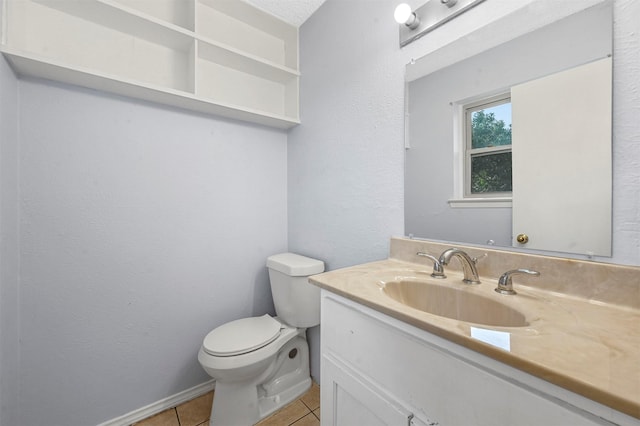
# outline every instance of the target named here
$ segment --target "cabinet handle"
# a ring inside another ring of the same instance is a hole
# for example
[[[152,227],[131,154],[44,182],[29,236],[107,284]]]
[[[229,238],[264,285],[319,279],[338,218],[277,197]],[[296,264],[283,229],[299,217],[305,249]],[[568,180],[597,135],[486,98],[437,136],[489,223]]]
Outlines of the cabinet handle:
[[[529,237],[525,234],[518,234],[516,238],[516,241],[521,244],[525,244],[528,243],[529,239]]]

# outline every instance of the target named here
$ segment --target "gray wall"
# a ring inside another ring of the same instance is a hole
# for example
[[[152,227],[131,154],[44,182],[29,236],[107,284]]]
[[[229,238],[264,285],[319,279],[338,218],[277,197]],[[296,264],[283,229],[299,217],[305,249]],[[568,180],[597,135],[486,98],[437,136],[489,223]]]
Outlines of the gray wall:
[[[0,60],[0,225],[0,396],[0,425],[18,425],[19,379],[19,326],[18,303],[19,283],[18,190],[18,112],[16,107],[18,102],[18,81],[2,56]]]
[[[19,425],[86,425],[108,420],[209,380],[195,357],[203,338],[213,328],[232,319],[273,312],[265,260],[268,255],[287,250],[286,171],[286,132],[215,119],[43,81],[19,80],[20,184],[20,299],[19,303],[20,347]]]
[[[336,1],[328,0],[301,28],[300,38],[301,70],[301,125],[290,131],[288,147],[289,241],[290,249],[316,256],[326,261],[329,270],[387,256],[390,236],[402,234],[403,134],[402,120],[404,113],[402,97],[404,68],[398,62],[397,27],[388,23],[393,4],[387,1]]]
[[[328,0],[300,29],[301,74],[301,125],[290,131],[288,148],[289,246],[291,251],[303,253],[324,260],[328,270],[387,257],[390,236],[403,234],[403,103],[402,96],[404,67],[398,63],[397,27],[387,24],[393,13],[393,1],[334,1]],[[319,332],[317,328],[309,331],[312,375],[319,380]]]

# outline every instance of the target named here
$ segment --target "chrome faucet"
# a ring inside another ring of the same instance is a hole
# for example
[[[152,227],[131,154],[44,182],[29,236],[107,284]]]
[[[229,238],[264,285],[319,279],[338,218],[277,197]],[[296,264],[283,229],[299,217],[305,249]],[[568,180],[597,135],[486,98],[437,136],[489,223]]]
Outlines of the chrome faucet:
[[[540,276],[540,272],[526,269],[517,269],[508,271],[501,275],[498,281],[498,286],[495,291],[502,294],[513,295],[517,294],[515,290],[513,289],[512,276],[518,274],[525,274],[533,276]]]
[[[444,251],[439,257],[438,262],[443,266],[448,265],[451,258],[455,256],[460,260],[463,270],[464,275],[463,282],[469,284],[480,284],[480,282],[476,266],[475,260],[470,257],[467,253],[459,249],[451,248]]]
[[[433,272],[431,273],[431,277],[439,279],[446,278],[442,264],[438,259],[431,255],[427,253],[421,252],[417,252],[416,255],[418,256],[425,257],[431,260],[434,264],[433,268]]]

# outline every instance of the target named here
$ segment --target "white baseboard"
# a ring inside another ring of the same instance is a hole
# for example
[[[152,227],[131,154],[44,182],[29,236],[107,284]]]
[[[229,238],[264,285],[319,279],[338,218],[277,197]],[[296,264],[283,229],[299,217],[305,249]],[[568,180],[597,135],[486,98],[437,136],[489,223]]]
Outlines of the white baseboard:
[[[122,426],[129,425],[147,418],[166,410],[177,406],[192,399],[196,398],[207,393],[215,388],[215,380],[212,379],[206,382],[153,403],[119,417],[100,424],[97,426]]]

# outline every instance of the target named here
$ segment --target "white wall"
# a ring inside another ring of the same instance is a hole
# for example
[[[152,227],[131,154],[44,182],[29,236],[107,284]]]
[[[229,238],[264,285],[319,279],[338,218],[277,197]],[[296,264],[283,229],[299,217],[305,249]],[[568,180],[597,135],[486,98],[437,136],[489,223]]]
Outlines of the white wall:
[[[18,114],[17,110],[18,94],[18,81],[4,59],[0,57],[0,224],[0,421],[0,425],[18,425],[18,397],[19,375],[18,282],[19,278],[18,201]]]
[[[209,380],[196,359],[203,337],[213,328],[229,320],[273,311],[265,262],[268,255],[286,250],[286,132],[196,115],[90,91],[42,81],[19,80],[21,221],[20,228],[21,279],[20,292],[20,425],[87,425],[106,421]]]
[[[612,261],[625,264],[640,265],[640,131],[638,125],[638,117],[640,117],[640,81],[638,77],[640,67],[640,2],[632,0],[615,0],[614,7],[613,101],[613,256]]]
[[[301,100],[302,124],[289,133],[289,248],[325,260],[329,270],[386,257],[389,235],[404,235],[403,198],[404,70],[407,63],[457,40],[494,19],[504,16],[529,3],[536,3],[525,11],[534,23],[545,24],[546,11],[557,8],[558,3],[548,0],[502,0],[485,2],[460,17],[403,49],[398,48],[398,28],[393,19],[393,10],[397,2],[382,0],[328,0],[301,28]],[[637,122],[640,110],[640,93],[637,72],[640,67],[639,49],[640,1],[616,0],[614,7],[614,201],[613,262],[640,265],[640,194],[638,190],[640,149]],[[312,370],[316,378],[319,373],[318,332],[313,329],[310,334],[312,346]],[[488,32],[497,39],[508,35]]]

